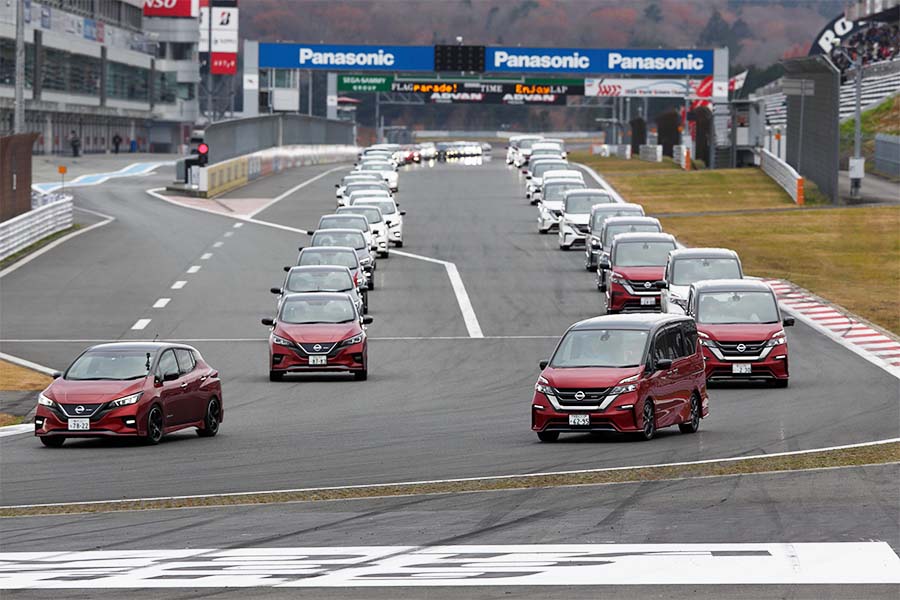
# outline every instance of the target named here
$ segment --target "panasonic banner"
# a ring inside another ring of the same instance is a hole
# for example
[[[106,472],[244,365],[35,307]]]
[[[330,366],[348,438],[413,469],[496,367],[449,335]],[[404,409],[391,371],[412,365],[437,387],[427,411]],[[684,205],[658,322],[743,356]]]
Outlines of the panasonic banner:
[[[713,73],[713,50],[623,49],[581,49],[488,47],[486,51],[485,72],[608,74],[663,75],[705,75]]]
[[[431,72],[434,68],[434,46],[388,46],[320,45],[278,43],[259,43],[258,68],[295,69],[309,69],[339,71],[343,70],[364,71],[396,71],[407,72],[424,71]]]

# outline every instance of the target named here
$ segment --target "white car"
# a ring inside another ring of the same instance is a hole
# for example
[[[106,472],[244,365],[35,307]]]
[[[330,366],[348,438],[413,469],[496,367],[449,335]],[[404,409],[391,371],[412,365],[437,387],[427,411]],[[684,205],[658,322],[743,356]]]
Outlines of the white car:
[[[366,289],[361,290],[354,281],[353,275],[349,267],[334,265],[308,265],[291,267],[287,271],[282,287],[269,289],[272,293],[277,295],[276,308],[277,313],[283,299],[287,294],[309,292],[344,292],[350,295],[360,314],[368,313],[368,294]]]
[[[700,281],[726,279],[743,279],[742,266],[738,255],[734,250],[719,248],[685,248],[671,251],[668,257],[661,286],[661,311],[678,314],[685,314],[687,299],[691,284]]]
[[[570,190],[587,189],[582,181],[572,178],[557,178],[553,179],[545,179],[543,186],[542,197],[538,205],[538,233],[545,234],[559,226],[563,211],[564,193]]]
[[[432,142],[426,142],[419,145],[420,149],[420,156],[423,161],[428,161],[435,160],[437,156],[437,152],[436,145]]]
[[[569,163],[565,161],[557,159],[540,159],[530,164],[526,174],[526,199],[533,204],[537,204],[537,198],[535,198],[535,192],[539,196],[543,180],[543,176],[547,171],[558,170],[567,170],[569,167]]]
[[[339,207],[336,213],[340,215],[349,214],[361,215],[366,218],[373,233],[376,244],[376,250],[380,257],[387,258],[389,253],[387,225],[380,209],[376,206],[367,206],[358,204],[355,206]]]
[[[536,140],[540,139],[540,136],[529,134],[521,134],[517,135],[509,136],[506,148],[507,153],[506,156],[506,160],[507,164],[513,164],[515,160],[515,156],[518,149],[518,143],[524,139],[532,139]]]
[[[513,158],[513,163],[516,168],[520,168],[527,163],[530,157],[532,145],[540,140],[541,136],[531,136],[517,140],[515,147]]]
[[[341,195],[337,200],[337,206],[349,206],[351,196],[355,193],[363,192],[367,193],[392,195],[387,184],[383,181],[369,181],[353,182],[346,185]]]
[[[565,141],[560,138],[543,138],[541,143],[548,144],[553,144],[558,150],[563,157],[563,158],[567,158],[567,152],[565,146]]]
[[[335,184],[337,198],[341,197],[347,185],[351,183],[366,182],[373,182],[384,183],[382,176],[378,173],[369,173],[353,172],[343,177],[340,183]]]
[[[388,185],[391,191],[396,192],[399,186],[399,179],[398,174],[391,163],[383,161],[365,161],[356,166],[356,171],[363,172],[375,172],[380,173]]]
[[[563,196],[563,210],[559,227],[559,249],[564,250],[569,250],[575,245],[585,244],[588,233],[591,210],[594,205],[615,202],[609,193],[602,189],[592,188],[594,189],[581,189],[566,191]]]
[[[375,206],[380,209],[384,217],[387,228],[387,235],[388,241],[399,248],[403,246],[403,216],[407,213],[398,209],[393,199],[381,197],[362,197],[358,199],[354,198],[351,206]]]
[[[359,190],[351,192],[347,197],[346,200],[342,206],[352,206],[354,200],[365,197],[375,197],[391,199],[393,200],[393,195],[385,190]]]
[[[331,214],[321,216],[316,230],[327,229],[357,229],[362,231],[371,250],[377,251],[377,244],[374,233],[365,216],[349,214]]]
[[[531,201],[532,206],[538,204],[542,201],[544,184],[554,179],[565,179],[579,181],[584,183],[584,179],[583,175],[580,171],[570,168],[563,169],[552,169],[545,171],[541,181],[541,188],[532,188]]]

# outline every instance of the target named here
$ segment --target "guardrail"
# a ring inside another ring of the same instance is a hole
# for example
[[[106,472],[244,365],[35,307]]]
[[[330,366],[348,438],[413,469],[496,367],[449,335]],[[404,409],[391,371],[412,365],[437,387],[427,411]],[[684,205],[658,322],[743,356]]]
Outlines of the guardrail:
[[[792,198],[797,205],[804,205],[804,178],[792,167],[768,150],[761,149],[759,153],[760,159],[760,168],[785,190]]]
[[[878,133],[875,137],[874,166],[875,171],[885,176],[894,178],[900,176],[900,136]]]
[[[673,148],[673,159],[683,170],[690,171],[691,169],[691,155],[689,147],[681,145],[675,145]]]
[[[595,144],[591,146],[591,154],[603,157],[616,157],[626,160],[630,160],[632,156],[632,149],[630,145],[626,144],[619,145],[605,144]]]
[[[18,216],[0,223],[0,261],[16,253],[48,236],[71,227],[73,223],[73,200],[65,199],[29,211]]]
[[[639,145],[639,159],[650,162],[662,162],[663,153],[662,153],[662,145]]]

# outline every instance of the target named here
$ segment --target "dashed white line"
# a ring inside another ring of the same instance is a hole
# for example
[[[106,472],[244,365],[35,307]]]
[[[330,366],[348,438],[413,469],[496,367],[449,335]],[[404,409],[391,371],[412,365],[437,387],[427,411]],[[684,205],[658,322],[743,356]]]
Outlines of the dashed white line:
[[[198,272],[201,268],[201,266],[197,265],[192,265],[186,272],[189,274],[193,274]]]
[[[172,300],[169,298],[160,298],[153,304],[152,308],[163,308]]]
[[[147,325],[151,322],[151,319],[146,318],[137,320],[131,328],[133,330],[141,330],[145,329]]]
[[[224,242],[220,241],[218,241],[213,244],[213,248],[219,248],[223,246],[224,244]]]
[[[232,231],[228,231],[223,234],[223,237],[230,237],[234,234],[233,233]]]
[[[238,229],[236,228],[241,228],[243,225],[243,223],[235,223],[233,226],[233,228]]]
[[[174,282],[170,289],[178,290],[183,288],[187,285],[187,281],[181,280]]]
[[[213,255],[213,253],[205,253],[201,255],[200,260],[209,260]]]

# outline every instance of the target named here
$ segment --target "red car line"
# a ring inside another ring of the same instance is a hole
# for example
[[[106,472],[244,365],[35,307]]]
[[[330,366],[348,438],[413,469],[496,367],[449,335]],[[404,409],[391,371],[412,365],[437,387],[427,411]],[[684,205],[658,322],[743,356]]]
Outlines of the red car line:
[[[660,292],[656,285],[663,275],[668,253],[676,248],[675,237],[664,233],[640,232],[618,234],[613,240],[608,259],[606,256],[600,258],[600,269],[609,270],[608,283],[606,290],[607,313],[642,311],[660,311]]]

